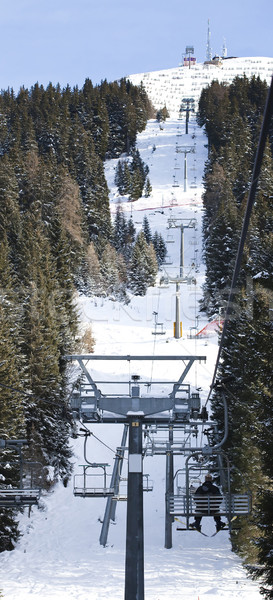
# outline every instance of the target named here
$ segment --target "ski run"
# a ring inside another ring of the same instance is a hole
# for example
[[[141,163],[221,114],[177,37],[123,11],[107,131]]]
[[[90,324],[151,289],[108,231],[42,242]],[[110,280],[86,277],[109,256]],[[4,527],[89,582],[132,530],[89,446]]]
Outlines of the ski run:
[[[202,178],[207,152],[207,139],[192,118],[189,124],[189,134],[185,135],[185,120],[170,118],[163,125],[149,120],[146,130],[139,135],[137,145],[143,160],[149,166],[152,195],[132,203],[119,197],[114,182],[116,160],[108,161],[105,166],[110,193],[111,211],[114,219],[117,203],[121,200],[126,218],[132,216],[137,232],[141,229],[144,215],[148,217],[152,232],[156,230],[163,235],[168,251],[167,263],[159,274],[157,285],[149,289],[146,297],[132,296],[129,304],[125,305],[110,298],[77,297],[83,332],[90,324],[96,341],[95,353],[111,355],[206,355],[206,363],[195,363],[186,378],[194,390],[200,388],[202,404],[206,399],[212,377],[217,351],[217,334],[212,332],[207,337],[190,335],[202,330],[208,324],[205,315],[198,312],[204,278],[201,231],[202,211]],[[42,495],[40,509],[33,508],[29,517],[27,508],[20,518],[22,535],[14,551],[1,553],[0,558],[1,580],[0,589],[5,600],[28,600],[37,598],[45,600],[122,600],[124,596],[126,502],[118,502],[115,523],[110,525],[108,542],[105,548],[98,543],[106,500],[102,498],[78,498],[73,496],[73,477],[66,489],[60,483],[51,491]],[[231,551],[228,531],[221,531],[214,537],[210,537],[215,531],[213,518],[203,518],[202,529],[209,537],[201,536],[197,531],[179,531],[173,523],[173,549],[164,549],[165,489],[165,456],[145,456],[143,473],[149,473],[154,491],[144,494],[145,586],[145,600],[236,600],[257,600],[261,598],[258,585],[249,579],[239,557]],[[123,426],[119,424],[88,424],[89,429],[96,435],[88,440],[87,451],[89,460],[109,463],[111,472],[116,447],[120,445]],[[160,284],[160,278],[175,278],[179,273],[180,228],[167,228],[171,217],[184,220],[196,218],[196,229],[184,229],[184,274],[196,277],[196,284],[181,284],[180,316],[183,328],[182,337],[176,340],[173,335],[173,323],[175,316],[176,289],[174,283]],[[176,363],[137,363],[138,373],[152,378],[175,379],[181,375]],[[113,378],[119,375],[128,376],[126,363],[100,363],[101,371],[96,370],[96,375]],[[75,475],[83,463],[83,437],[70,440],[74,450],[73,462]],[[184,154],[176,151],[178,146],[192,146],[195,151],[187,154],[187,181],[185,187]],[[158,322],[163,323],[164,335],[154,335],[154,312],[158,313]],[[176,470],[184,457],[176,456]]]

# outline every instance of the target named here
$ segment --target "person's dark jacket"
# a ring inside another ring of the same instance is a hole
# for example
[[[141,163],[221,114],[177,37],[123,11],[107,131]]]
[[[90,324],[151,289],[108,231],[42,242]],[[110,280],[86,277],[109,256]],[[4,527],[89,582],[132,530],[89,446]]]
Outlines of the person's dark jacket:
[[[221,493],[219,488],[210,481],[205,481],[202,485],[198,487],[196,491],[194,496],[195,496],[194,500],[196,505],[196,512],[203,514],[208,514],[208,502],[204,502],[203,496],[210,496],[209,507],[209,514],[214,514],[218,512],[222,501],[222,496],[220,499]],[[218,496],[218,498],[210,498],[214,496]]]

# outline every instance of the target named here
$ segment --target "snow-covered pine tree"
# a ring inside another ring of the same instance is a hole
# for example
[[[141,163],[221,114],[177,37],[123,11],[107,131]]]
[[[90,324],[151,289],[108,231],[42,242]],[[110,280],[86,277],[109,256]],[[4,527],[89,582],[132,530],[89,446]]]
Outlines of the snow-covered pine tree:
[[[145,238],[146,242],[149,244],[152,240],[152,235],[149,221],[147,215],[145,215],[143,219],[142,228]]]
[[[102,291],[102,278],[100,270],[100,264],[95,248],[94,244],[91,242],[89,245],[87,252],[87,257],[86,261],[87,265],[88,283],[89,287],[91,293],[95,295],[100,295]]]
[[[16,257],[18,244],[18,237],[20,234],[21,227],[19,205],[18,197],[19,195],[19,187],[15,172],[14,165],[7,155],[1,156],[0,165],[0,239],[6,236],[9,243],[9,251],[16,261]]]
[[[113,227],[113,244],[115,248],[118,252],[124,252],[127,238],[127,223],[125,218],[123,209],[121,204],[119,203],[117,207]]]
[[[147,177],[146,180],[144,190],[144,196],[147,198],[151,195],[152,191],[152,185],[151,185],[149,177]]]
[[[124,170],[123,167],[125,161],[118,160],[115,172],[114,182],[118,189],[120,195],[122,195],[126,192],[124,192],[123,175]]]
[[[100,262],[100,266],[102,281],[102,285],[104,292],[108,295],[113,295],[118,298],[122,297],[124,290],[124,276],[126,280],[126,269],[120,254],[119,256],[114,247],[109,243],[107,243],[101,257]]]
[[[147,244],[143,230],[138,235],[133,250],[128,273],[130,289],[135,293],[133,294],[142,296],[146,294],[148,287],[154,285],[158,267],[154,248],[152,244]]]
[[[21,280],[20,299],[22,314],[20,325],[23,339],[22,349],[26,358],[25,381],[33,397],[25,402],[25,412],[27,436],[30,446],[30,454],[45,466],[53,467],[54,473],[53,481],[60,479],[66,482],[71,472],[70,458],[71,454],[69,446],[70,418],[66,403],[65,374],[63,360],[63,354],[68,346],[65,341],[68,337],[69,325],[64,321],[72,316],[68,314],[66,305],[68,301],[65,290],[60,290],[55,266],[48,241],[44,235],[39,217],[39,210],[25,215],[21,245],[20,260],[18,271]]]
[[[144,184],[142,176],[140,171],[137,167],[133,172],[131,176],[130,191],[130,199],[133,201],[137,200],[137,199],[142,197]]]
[[[166,257],[167,253],[167,248],[163,238],[162,234],[155,231],[155,232],[152,238],[152,243],[153,243],[159,268],[160,268],[164,261]]]

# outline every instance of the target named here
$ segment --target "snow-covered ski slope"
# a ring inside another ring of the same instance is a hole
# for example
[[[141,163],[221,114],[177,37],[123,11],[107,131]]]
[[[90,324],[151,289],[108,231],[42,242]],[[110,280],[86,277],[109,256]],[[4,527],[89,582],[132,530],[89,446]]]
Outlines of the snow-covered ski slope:
[[[138,138],[138,147],[144,160],[149,166],[153,191],[151,197],[131,203],[122,198],[124,210],[129,217],[131,213],[137,228],[141,228],[144,215],[148,216],[152,230],[159,230],[167,242],[170,263],[164,267],[171,278],[179,273],[180,229],[167,229],[170,217],[185,219],[196,218],[198,228],[185,230],[185,274],[195,274],[197,285],[181,284],[181,317],[183,324],[183,335],[181,339],[173,339],[173,326],[175,303],[175,286],[172,284],[150,288],[146,297],[132,297],[130,304],[126,306],[109,299],[79,297],[79,306],[83,329],[91,323],[96,340],[95,353],[100,354],[127,355],[158,354],[162,355],[203,354],[207,356],[207,363],[196,364],[187,376],[187,383],[200,388],[203,401],[206,397],[211,379],[217,351],[217,336],[198,340],[189,338],[192,327],[202,328],[206,323],[205,317],[198,314],[198,300],[202,295],[201,287],[204,277],[204,268],[201,261],[202,175],[207,152],[206,138],[191,120],[188,136],[184,135],[185,123],[173,119],[166,122],[161,130],[157,122],[149,122],[147,128]],[[43,510],[33,509],[30,517],[23,515],[21,523],[24,534],[14,551],[0,554],[1,584],[5,600],[28,600],[37,598],[45,600],[123,600],[124,593],[126,502],[118,502],[115,524],[111,524],[106,549],[98,544],[105,504],[105,499],[74,498],[72,480],[66,489],[60,484],[50,493],[43,496]],[[144,459],[144,473],[149,473],[154,483],[153,491],[144,495],[145,549],[145,600],[220,600],[257,600],[261,598],[257,584],[249,580],[239,558],[231,552],[228,531],[223,531],[211,539],[196,532],[177,531],[175,522],[173,528],[173,549],[164,549],[165,524],[165,456],[149,456]],[[108,462],[111,468],[113,464],[114,451],[121,441],[122,425],[93,424],[88,427],[97,436],[89,438],[88,459],[95,462]],[[176,364],[160,363],[160,368],[151,364],[132,367],[132,371],[156,378],[171,379],[179,375]],[[176,142],[189,146],[195,144],[196,153],[188,155],[188,190],[184,193],[183,172],[183,155],[176,152]],[[127,373],[128,365],[109,362],[96,368],[96,374],[116,376]],[[106,163],[106,172],[111,194],[111,209],[114,214],[119,199],[113,184],[116,161]],[[74,473],[79,472],[79,465],[83,464],[83,438],[70,441],[74,448]],[[163,323],[167,333],[159,336],[153,336],[153,311],[158,312],[158,321]],[[215,531],[213,519],[203,519],[203,530],[211,535]],[[172,187],[175,163],[178,167],[175,172],[180,187]],[[175,470],[182,464],[180,457],[176,457]],[[106,448],[99,440],[114,450]]]
[[[230,58],[213,60],[209,62],[192,64],[190,69],[188,66],[180,66],[170,69],[130,75],[128,78],[137,86],[142,82],[154,106],[158,109],[166,105],[172,117],[177,115],[183,98],[194,98],[196,108],[203,88],[208,86],[213,80],[217,80],[222,83],[230,84],[236,76],[243,77],[244,75],[249,78],[255,75],[266,81],[269,86],[270,84],[273,72],[273,58],[263,57],[232,57]]]

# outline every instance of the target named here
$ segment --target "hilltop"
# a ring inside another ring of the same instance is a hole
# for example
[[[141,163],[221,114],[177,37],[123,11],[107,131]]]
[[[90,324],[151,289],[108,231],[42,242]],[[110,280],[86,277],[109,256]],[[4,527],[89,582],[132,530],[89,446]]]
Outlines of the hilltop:
[[[272,77],[273,69],[273,58],[261,57],[245,57],[241,58],[232,58],[218,59],[203,63],[195,63],[190,67],[182,65],[171,69],[128,75],[128,79],[134,84],[139,86],[141,82],[149,97],[156,109],[162,108],[165,105],[171,115],[175,117],[178,115],[181,104],[182,98],[193,98],[196,109],[203,88],[209,86],[213,80],[230,84],[236,76],[243,77],[244,75],[249,79],[254,76],[259,77],[269,85]]]

